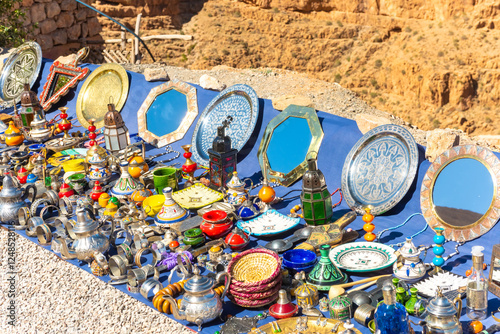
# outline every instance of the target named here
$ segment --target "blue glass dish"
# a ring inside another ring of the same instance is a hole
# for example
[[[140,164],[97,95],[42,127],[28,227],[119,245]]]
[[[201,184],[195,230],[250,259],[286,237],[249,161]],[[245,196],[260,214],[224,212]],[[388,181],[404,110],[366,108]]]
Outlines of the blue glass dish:
[[[283,255],[283,264],[286,268],[293,269],[299,271],[305,271],[305,269],[310,267],[309,271],[313,268],[316,262],[317,258],[316,254],[312,251],[301,249],[294,249],[286,251]]]

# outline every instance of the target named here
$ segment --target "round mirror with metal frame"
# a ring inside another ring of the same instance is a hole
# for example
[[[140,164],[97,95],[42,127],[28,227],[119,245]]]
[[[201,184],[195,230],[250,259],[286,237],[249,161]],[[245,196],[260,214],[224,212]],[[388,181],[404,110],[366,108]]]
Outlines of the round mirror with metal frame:
[[[420,201],[422,213],[431,228],[444,227],[444,236],[448,239],[456,241],[468,241],[480,237],[491,229],[496,223],[500,215],[500,191],[498,186],[500,182],[500,160],[489,150],[483,147],[472,145],[463,145],[454,147],[442,153],[432,164],[427,171],[422,182]]]
[[[306,157],[309,152],[313,151],[318,152],[324,135],[322,128],[315,110],[313,108],[291,105],[284,110],[269,122],[266,128],[258,150],[258,160],[263,173],[266,173],[268,182],[275,182],[287,187],[302,177],[307,169],[307,162]]]

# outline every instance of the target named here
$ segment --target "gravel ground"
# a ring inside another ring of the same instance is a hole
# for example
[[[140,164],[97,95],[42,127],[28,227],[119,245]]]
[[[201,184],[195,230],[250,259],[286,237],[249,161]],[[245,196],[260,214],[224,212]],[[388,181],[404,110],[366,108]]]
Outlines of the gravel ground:
[[[6,280],[10,277],[8,265],[8,231],[0,227],[0,292],[0,334],[13,333],[64,333],[71,334],[94,333],[130,334],[134,333],[192,334],[192,331],[86,272],[65,261],[34,243],[16,234],[15,244],[16,252],[15,260],[16,276],[16,296],[12,299],[8,297],[9,284]],[[15,326],[8,325],[7,309],[11,300],[15,300],[16,314]]]

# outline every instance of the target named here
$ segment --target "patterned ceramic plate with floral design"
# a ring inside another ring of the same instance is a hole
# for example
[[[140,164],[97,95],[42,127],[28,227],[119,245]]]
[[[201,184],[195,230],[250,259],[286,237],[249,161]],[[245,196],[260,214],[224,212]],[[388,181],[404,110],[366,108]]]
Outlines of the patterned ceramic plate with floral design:
[[[199,183],[197,183],[187,188],[176,192],[172,193],[172,198],[182,207],[186,209],[198,209],[219,201],[223,199],[223,194],[205,186]]]
[[[289,230],[297,226],[300,222],[300,218],[294,218],[286,216],[273,209],[265,211],[261,216],[252,219],[245,222],[238,220],[237,227],[255,236],[264,236],[278,234]]]
[[[380,270],[391,266],[396,260],[395,250],[392,248],[383,244],[372,242],[352,242],[333,248],[330,252],[330,259],[336,266],[346,271],[353,272],[368,272]]]

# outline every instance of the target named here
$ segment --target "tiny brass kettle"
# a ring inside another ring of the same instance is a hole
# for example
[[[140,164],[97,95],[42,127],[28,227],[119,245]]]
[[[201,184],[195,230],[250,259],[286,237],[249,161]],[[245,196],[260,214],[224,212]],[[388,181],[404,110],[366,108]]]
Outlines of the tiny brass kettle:
[[[205,276],[201,276],[199,268],[195,267],[193,270],[194,276],[187,281],[184,286],[185,293],[179,308],[176,301],[170,296],[165,295],[164,298],[167,299],[172,307],[172,312],[176,319],[181,320],[186,320],[197,325],[200,332],[202,324],[209,322],[220,316],[223,310],[222,303],[230,284],[230,280],[227,272],[219,272],[216,277],[215,281],[211,278]],[[215,282],[220,282],[221,278],[225,278],[225,286],[223,291],[220,296],[214,291],[214,286]]]

